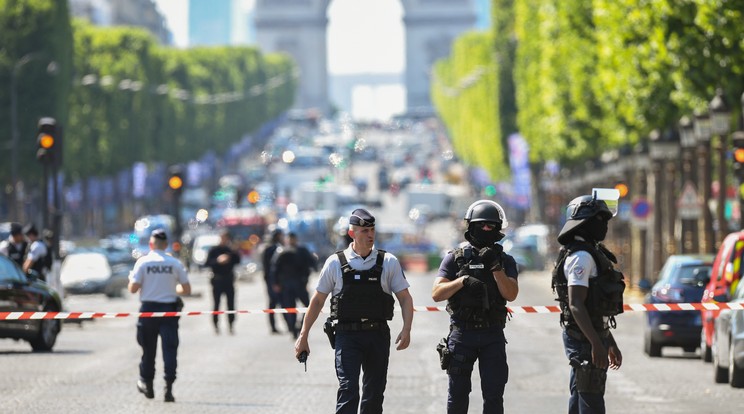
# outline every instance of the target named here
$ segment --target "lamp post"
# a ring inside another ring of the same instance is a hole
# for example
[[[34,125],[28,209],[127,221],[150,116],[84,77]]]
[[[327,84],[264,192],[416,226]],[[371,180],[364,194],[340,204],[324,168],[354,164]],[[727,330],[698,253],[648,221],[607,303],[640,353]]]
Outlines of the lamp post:
[[[725,217],[725,210],[727,187],[727,168],[728,164],[727,159],[729,125],[730,119],[730,111],[724,96],[722,89],[718,88],[714,97],[709,104],[709,108],[711,116],[711,133],[719,137],[717,149],[718,149],[718,170],[717,175],[719,187],[716,210],[716,219],[718,226],[716,245],[720,245],[728,232],[728,223]]]
[[[18,148],[20,136],[18,125],[18,101],[17,82],[21,68],[30,62],[44,55],[43,52],[30,52],[21,57],[14,65],[11,72],[10,87],[10,94],[11,106],[10,110],[11,136],[11,189],[9,198],[11,206],[11,216],[14,221],[25,221],[22,215],[23,208],[20,205],[20,198],[18,197],[20,186],[18,175]],[[50,61],[47,67],[47,73],[51,74],[55,74],[57,70],[57,63],[54,61]]]
[[[700,253],[715,253],[713,239],[712,215],[708,204],[711,197],[711,176],[710,153],[710,140],[711,136],[710,121],[709,114],[700,112],[695,114],[694,129],[698,146],[699,174],[699,187],[702,193],[702,213],[700,225]]]
[[[688,116],[684,116],[679,120],[680,142],[682,149],[682,183],[683,185],[681,193],[684,197],[687,193],[694,194],[696,202],[699,199],[696,187],[697,177],[696,159],[695,154],[696,139],[692,120]],[[699,250],[698,235],[698,220],[700,217],[700,208],[686,209],[680,207],[678,211],[681,222],[681,253],[697,253]]]
[[[657,130],[653,130],[649,137],[649,155],[652,161],[652,194],[654,207],[653,212],[653,230],[651,235],[652,243],[652,275],[658,275],[665,258],[670,255],[675,253],[674,236],[674,222],[676,218],[672,213],[675,209],[673,192],[676,187],[674,182],[676,174],[676,161],[679,155],[679,145],[675,134],[667,133],[662,134]]]

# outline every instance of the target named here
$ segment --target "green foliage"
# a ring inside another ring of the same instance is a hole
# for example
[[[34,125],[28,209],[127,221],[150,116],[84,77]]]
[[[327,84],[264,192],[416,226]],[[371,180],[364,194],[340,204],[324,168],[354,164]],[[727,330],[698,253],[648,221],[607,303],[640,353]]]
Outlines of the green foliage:
[[[452,48],[451,56],[435,63],[431,93],[433,102],[450,133],[455,151],[464,162],[473,166],[479,166],[488,171],[493,180],[499,180],[509,176],[508,165],[505,161],[503,139],[499,122],[498,79],[498,69],[493,53],[494,44],[492,33],[470,32],[458,38]]]
[[[0,90],[0,123],[3,127],[0,133],[0,147],[11,149],[11,86],[15,86],[17,101],[17,120],[19,140],[16,150],[19,176],[29,184],[41,178],[41,169],[35,157],[37,120],[41,117],[53,117],[63,124],[67,118],[67,96],[69,92],[72,48],[72,39],[67,2],[54,0],[0,0],[0,84],[4,85]],[[1,168],[0,181],[10,182],[11,168]]]

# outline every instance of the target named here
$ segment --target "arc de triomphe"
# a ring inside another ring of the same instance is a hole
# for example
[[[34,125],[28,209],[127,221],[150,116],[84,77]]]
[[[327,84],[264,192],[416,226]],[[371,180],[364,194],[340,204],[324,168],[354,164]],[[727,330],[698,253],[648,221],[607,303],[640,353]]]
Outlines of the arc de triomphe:
[[[295,108],[318,108],[325,112],[330,108],[328,84],[326,34],[328,21],[327,10],[332,0],[257,0],[254,12],[257,43],[262,50],[268,53],[281,51],[290,54],[298,64],[300,71],[299,89],[295,104]],[[403,7],[406,44],[406,63],[405,84],[408,108],[430,107],[429,87],[431,66],[438,59],[449,55],[451,45],[454,39],[463,32],[474,28],[476,21],[475,7],[472,0],[400,0]]]

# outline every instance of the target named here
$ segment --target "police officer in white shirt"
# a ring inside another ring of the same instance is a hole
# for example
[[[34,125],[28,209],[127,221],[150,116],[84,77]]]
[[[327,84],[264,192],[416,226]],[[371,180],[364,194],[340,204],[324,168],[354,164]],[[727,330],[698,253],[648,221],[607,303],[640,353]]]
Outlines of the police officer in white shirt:
[[[366,209],[355,209],[349,219],[350,227],[348,233],[353,241],[345,250],[337,252],[328,258],[320,272],[318,285],[312,298],[298,338],[295,343],[295,355],[299,359],[310,352],[308,342],[309,331],[319,314],[328,296],[331,295],[331,319],[335,320],[335,336],[329,335],[335,348],[336,372],[339,383],[336,407],[336,414],[363,413],[381,413],[389,359],[391,335],[387,322],[393,318],[394,294],[399,303],[403,320],[403,328],[395,340],[397,351],[409,347],[413,312],[413,300],[408,290],[409,286],[398,259],[392,254],[374,248],[375,234],[375,219]],[[360,399],[359,377],[362,370],[363,375]]]
[[[186,295],[191,294],[191,288],[185,268],[179,260],[165,253],[168,243],[166,232],[160,228],[152,231],[149,243],[151,252],[137,260],[130,275],[129,289],[131,293],[140,293],[141,306],[139,312],[166,312],[181,311],[179,294]],[[157,349],[158,336],[161,336],[164,364],[165,394],[163,399],[167,402],[173,402],[172,385],[176,378],[179,317],[153,317],[151,318],[139,318],[137,325],[137,340],[143,352],[139,367],[140,377],[137,383],[138,390],[144,394],[146,398],[154,398],[153,381],[155,373],[155,360]]]

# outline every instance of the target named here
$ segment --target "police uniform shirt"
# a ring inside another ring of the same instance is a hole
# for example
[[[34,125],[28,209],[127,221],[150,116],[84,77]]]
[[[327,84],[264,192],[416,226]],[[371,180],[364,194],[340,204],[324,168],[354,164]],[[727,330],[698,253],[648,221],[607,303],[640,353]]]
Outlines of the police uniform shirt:
[[[185,269],[179,260],[159,250],[152,250],[149,254],[141,258],[136,262],[130,275],[130,280],[141,285],[140,296],[140,300],[144,302],[175,303],[177,299],[176,285],[189,283],[188,277]]]
[[[384,292],[390,294],[397,293],[410,287],[406,279],[401,266],[397,258],[389,252],[386,252],[383,261],[383,269],[381,277],[381,286]],[[316,290],[321,293],[327,294],[332,293],[333,297],[341,292],[343,285],[343,279],[340,261],[336,253],[329,256],[320,272],[320,276]],[[369,256],[363,258],[355,252],[354,252],[350,245],[343,252],[350,266],[354,269],[362,271],[372,268],[375,264],[377,260],[378,251],[374,248]]]
[[[14,243],[12,239],[7,239],[0,242],[0,254],[1,254],[5,256],[9,256],[10,251],[9,253],[10,246],[11,244],[15,245],[15,249],[19,249],[23,246],[23,242],[19,243]]]
[[[29,250],[27,254],[27,259],[31,259],[35,263],[44,258],[47,254],[47,249],[46,245],[42,242],[37,240],[30,245]]]
[[[597,276],[597,269],[596,264],[591,254],[586,251],[577,251],[566,257],[563,270],[567,280],[568,286],[580,286],[589,287],[589,279]]]

